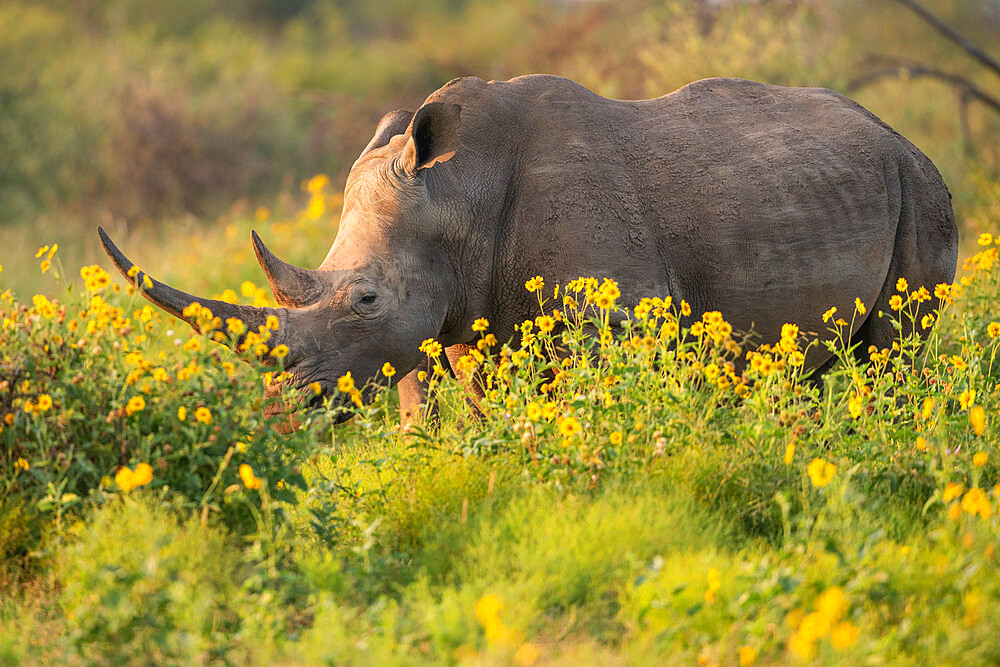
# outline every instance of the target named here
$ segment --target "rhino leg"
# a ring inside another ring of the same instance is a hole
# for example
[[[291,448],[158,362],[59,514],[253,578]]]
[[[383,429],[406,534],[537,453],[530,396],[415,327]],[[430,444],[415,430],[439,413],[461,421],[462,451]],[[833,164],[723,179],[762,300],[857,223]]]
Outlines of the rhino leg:
[[[898,294],[906,301],[907,295],[923,287],[932,295],[937,284],[953,282],[957,260],[958,236],[952,208],[940,203],[949,201],[950,196],[941,181],[922,182],[927,173],[937,174],[928,159],[913,149],[912,161],[903,159],[900,170],[899,190],[892,194],[897,196],[898,218],[893,254],[882,290],[869,309],[868,318],[852,337],[852,343],[860,343],[854,352],[861,361],[868,361],[870,346],[890,349],[901,333],[904,337],[916,333],[924,338],[929,331],[920,320],[940,306],[936,297],[916,305],[912,322],[906,314],[892,310],[889,299]],[[906,280],[906,292],[897,290],[897,281],[901,278]],[[893,317],[901,322],[903,331],[897,331],[892,322]]]
[[[427,404],[429,382],[433,372],[433,364],[430,359],[426,359],[398,382],[401,426],[405,431],[414,426],[426,423],[432,424],[438,420],[438,407],[436,403]],[[453,374],[452,368],[446,355],[442,355],[439,362],[449,373]],[[422,382],[419,377],[422,371],[425,375]]]
[[[470,414],[477,419],[485,414],[481,401],[485,396],[482,382],[477,372],[470,377],[464,378],[455,374],[465,389],[466,395],[466,405]],[[447,348],[445,352],[454,369],[459,359],[471,350],[472,346],[464,344],[457,344]]]

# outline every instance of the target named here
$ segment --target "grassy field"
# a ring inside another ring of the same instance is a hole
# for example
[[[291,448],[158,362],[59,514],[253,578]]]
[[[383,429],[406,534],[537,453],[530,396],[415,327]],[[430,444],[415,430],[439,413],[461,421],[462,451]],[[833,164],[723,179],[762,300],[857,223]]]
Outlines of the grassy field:
[[[824,340],[793,327],[750,356],[747,372],[736,375],[731,361],[746,356],[720,313],[707,313],[691,327],[677,324],[686,304],[651,294],[614,336],[607,327],[617,288],[599,276],[565,285],[536,284],[540,317],[524,324],[525,343],[516,349],[482,331],[482,356],[465,361],[489,382],[484,419],[471,417],[458,382],[442,375],[433,394],[443,417],[439,428],[401,433],[390,390],[345,425],[332,427],[333,409],[315,411],[291,434],[277,435],[260,412],[263,367],[195,335],[97,266],[97,241],[86,217],[58,225],[56,211],[3,228],[0,312],[0,661],[6,664],[68,663],[409,664],[994,664],[1000,660],[1000,434],[996,420],[1000,399],[1000,249],[999,120],[972,104],[964,131],[959,105],[939,82],[902,78],[857,90],[855,96],[932,156],[952,190],[964,246],[957,282],[924,292],[898,284],[898,310],[829,312]],[[498,45],[449,42],[432,53],[473,54],[488,77],[542,69],[567,74],[606,94],[635,97],[661,93],[696,77],[717,74],[845,89],[869,51],[884,51],[950,68],[989,90],[992,81],[892,2],[861,11],[862,4],[771,3],[762,8],[728,5],[707,22],[694,3],[634,4],[617,12],[603,6],[546,19],[529,3],[503,14],[506,31],[530,24],[546,48],[516,45],[494,60]],[[193,292],[245,303],[270,303],[247,238],[253,227],[282,258],[312,267],[331,243],[341,202],[337,186],[308,172],[270,193],[253,191],[217,218],[162,216],[162,225],[130,226],[122,244],[145,270]],[[886,316],[900,323],[896,350],[847,350],[842,334],[855,317]],[[802,352],[827,343],[841,359],[821,388],[803,377]],[[550,316],[560,309],[567,356],[554,361]],[[977,16],[966,2],[935,4],[954,22]],[[443,30],[487,21],[474,2]],[[937,307],[934,317],[914,322],[909,313],[925,299]],[[619,46],[597,60],[593,53],[614,38]]]

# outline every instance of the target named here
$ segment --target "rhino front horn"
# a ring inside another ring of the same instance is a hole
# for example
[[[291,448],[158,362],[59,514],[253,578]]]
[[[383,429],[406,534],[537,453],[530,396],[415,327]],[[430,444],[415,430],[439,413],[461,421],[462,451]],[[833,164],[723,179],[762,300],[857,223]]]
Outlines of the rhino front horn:
[[[268,342],[269,347],[277,346],[285,336],[283,330],[287,320],[287,310],[283,308],[264,308],[234,304],[212,299],[203,299],[176,289],[154,279],[139,269],[119,250],[102,228],[98,226],[98,232],[105,251],[128,282],[138,289],[143,296],[158,307],[189,324],[197,333],[202,333],[206,323],[204,318],[191,313],[189,306],[196,302],[211,311],[212,316],[219,318],[223,324],[231,318],[239,319],[245,324],[245,331],[260,331],[262,326],[266,328],[268,316],[275,316],[279,323],[279,331],[273,332]],[[226,334],[227,338],[231,337],[225,324],[216,329]],[[245,336],[239,335],[234,342],[238,346]]]
[[[278,303],[283,306],[293,308],[302,308],[316,303],[322,297],[324,284],[320,272],[301,268],[284,262],[274,255],[264,244],[256,232],[252,230],[251,237],[255,253]]]

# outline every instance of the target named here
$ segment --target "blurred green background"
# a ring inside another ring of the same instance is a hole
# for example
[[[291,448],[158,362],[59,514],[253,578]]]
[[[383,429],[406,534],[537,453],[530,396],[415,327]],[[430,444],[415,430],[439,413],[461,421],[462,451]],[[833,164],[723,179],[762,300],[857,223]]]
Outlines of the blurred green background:
[[[20,292],[42,289],[33,254],[38,245],[59,241],[67,267],[101,259],[93,228],[97,223],[153,244],[192,236],[266,205],[279,217],[301,204],[300,181],[318,173],[330,174],[336,190],[383,113],[398,108],[416,109],[427,95],[456,75],[501,79],[540,71],[568,76],[604,95],[627,98],[659,96],[697,78],[719,75],[745,77],[778,84],[826,86],[853,96],[929,154],[948,181],[964,231],[978,230],[986,218],[982,184],[996,182],[1000,160],[1000,115],[953,86],[927,77],[889,76],[858,88],[856,79],[874,71],[917,63],[957,77],[1000,99],[1000,79],[895,0],[825,1],[622,0],[614,2],[439,0],[283,0],[166,0],[155,3],[136,0],[4,0],[0,6],[0,263],[6,267],[0,282]],[[1000,59],[1000,4],[994,0],[927,0],[926,5],[975,43]],[[325,223],[332,241],[337,211],[332,207]],[[325,248],[301,258],[315,265]]]

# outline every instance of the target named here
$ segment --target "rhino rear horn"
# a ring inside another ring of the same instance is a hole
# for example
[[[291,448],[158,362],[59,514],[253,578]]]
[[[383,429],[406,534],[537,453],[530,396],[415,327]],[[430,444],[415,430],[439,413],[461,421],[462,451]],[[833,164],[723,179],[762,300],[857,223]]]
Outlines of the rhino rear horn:
[[[146,299],[165,311],[187,323],[198,333],[204,333],[208,323],[204,317],[190,313],[189,305],[196,303],[209,310],[214,318],[220,318],[222,326],[214,329],[220,331],[237,346],[243,342],[245,335],[232,336],[225,323],[231,318],[236,318],[243,322],[246,332],[257,332],[267,325],[268,316],[276,316],[280,329],[272,332],[267,344],[272,348],[280,344],[285,337],[284,327],[288,319],[286,308],[267,308],[239,305],[212,299],[204,299],[176,289],[153,278],[137,268],[116,246],[102,228],[98,226],[98,232],[105,251],[128,282],[134,286]]]
[[[264,244],[256,232],[251,231],[252,242],[256,255],[279,305],[292,308],[302,308],[316,303],[322,297],[324,285],[321,272],[301,268],[284,262],[274,255]]]

